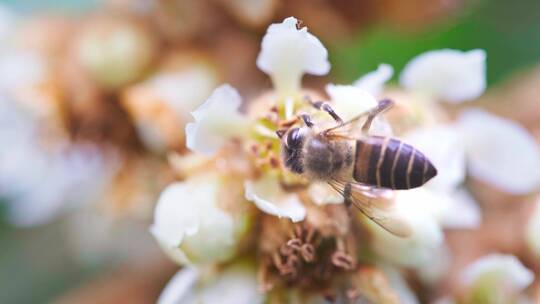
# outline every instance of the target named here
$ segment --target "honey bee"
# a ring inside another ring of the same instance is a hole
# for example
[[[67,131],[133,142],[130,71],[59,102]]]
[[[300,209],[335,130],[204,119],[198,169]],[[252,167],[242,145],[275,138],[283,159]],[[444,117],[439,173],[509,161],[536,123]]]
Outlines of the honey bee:
[[[343,196],[346,204],[356,206],[363,214],[386,230],[397,236],[406,236],[411,232],[402,223],[385,214],[384,207],[391,204],[391,190],[402,190],[415,188],[423,185],[437,174],[436,168],[424,154],[412,146],[394,138],[367,135],[374,118],[392,107],[393,101],[386,99],[380,101],[376,107],[345,122],[338,115],[327,102],[308,102],[317,109],[327,112],[336,122],[335,126],[319,131],[308,114],[299,115],[305,126],[276,131],[281,140],[282,160],[285,167],[292,172],[302,175],[312,181],[324,181]],[[361,136],[353,136],[351,130],[346,133],[346,128],[350,128],[362,118],[367,118],[361,127]]]

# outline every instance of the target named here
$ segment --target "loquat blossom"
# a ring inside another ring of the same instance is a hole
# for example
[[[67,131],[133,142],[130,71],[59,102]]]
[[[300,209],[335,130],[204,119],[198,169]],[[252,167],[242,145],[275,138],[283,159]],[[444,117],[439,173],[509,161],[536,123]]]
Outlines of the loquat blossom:
[[[501,190],[517,195],[530,193],[540,186],[540,173],[536,172],[526,175],[520,174],[529,168],[538,166],[540,162],[540,151],[532,136],[522,127],[516,123],[478,109],[470,109],[462,112],[454,123],[447,124],[459,138],[459,145],[455,146],[454,150],[458,155],[465,154],[465,159],[468,165],[466,173]],[[417,94],[427,94],[428,98],[420,99],[431,101],[437,100],[459,103],[475,99],[481,95],[485,89],[486,84],[485,75],[486,55],[483,50],[475,50],[464,52],[453,50],[437,50],[420,55],[409,62],[400,76],[401,85],[408,90]],[[426,128],[434,129],[429,124]],[[438,135],[433,134],[433,140]]]
[[[303,221],[306,215],[306,210],[303,206],[298,196],[294,194],[289,194],[283,191],[275,190],[280,188],[278,177],[267,175],[262,178],[254,182],[252,181],[246,181],[245,188],[245,195],[246,199],[253,202],[258,208],[266,213],[280,217],[290,218],[294,222]]]
[[[123,104],[134,120],[139,136],[145,145],[151,150],[162,154],[168,149],[178,149],[184,146],[185,139],[183,130],[190,119],[189,113],[203,103],[217,85],[218,81],[217,72],[210,62],[206,62],[204,58],[199,58],[189,53],[179,53],[169,61],[181,62],[179,67],[172,66],[158,72],[143,82],[131,86],[124,92]]]
[[[90,20],[86,25],[82,27],[75,43],[76,55],[81,65],[92,77],[96,81],[101,84],[111,88],[118,87],[140,78],[156,54],[157,42],[148,30],[142,26],[124,18],[103,17]]]
[[[327,114],[316,111],[306,100],[326,100],[319,93],[300,87],[303,74],[323,75],[329,71],[326,48],[304,27],[300,28],[296,19],[291,17],[281,23],[270,25],[263,39],[256,65],[272,79],[273,89],[243,105],[241,95],[231,86],[226,84],[217,88],[204,103],[192,112],[194,121],[186,125],[186,146],[200,158],[195,161],[193,155],[179,156],[178,163],[210,161],[224,166],[235,161],[226,152],[232,144],[237,148],[235,156],[245,161],[242,173],[232,176],[222,175],[222,180],[235,179],[242,193],[237,202],[250,202],[258,211],[258,230],[252,231],[254,241],[245,245],[258,251],[258,284],[269,299],[314,299],[313,303],[327,296],[337,299],[355,299],[359,297],[391,303],[419,303],[395,267],[413,268],[423,278],[437,280],[450,264],[440,262],[441,268],[429,267],[437,256],[449,260],[450,255],[444,241],[444,228],[476,228],[481,222],[481,210],[464,186],[467,173],[485,180],[480,162],[476,170],[465,165],[475,161],[479,149],[489,149],[494,142],[474,140],[483,129],[477,126],[468,132],[470,115],[482,120],[491,119],[490,114],[476,110],[467,110],[454,122],[444,119],[439,123],[420,121],[413,129],[393,131],[388,118],[382,115],[374,119],[368,135],[397,136],[426,154],[441,174],[420,188],[393,192],[384,196],[386,205],[376,206],[374,216],[398,224],[405,233],[400,236],[393,235],[354,209],[347,209],[342,196],[325,183],[310,181],[285,170],[280,158],[280,141],[277,131],[301,124],[298,115],[309,113],[317,125],[326,126],[334,123]],[[242,237],[235,237],[235,226],[245,227],[241,219],[219,207],[215,180],[208,171],[204,175],[208,181],[203,182],[198,170],[187,170],[184,181],[172,185],[164,191],[158,203],[151,231],[167,252],[179,263],[196,265],[196,270],[183,270],[179,280],[204,280],[191,272],[212,265],[218,267],[236,259]],[[400,77],[403,87],[435,106],[438,100],[460,102],[478,97],[485,90],[485,53],[480,50],[465,52],[446,50],[432,52],[411,62]],[[325,88],[329,103],[338,115],[346,121],[377,106],[377,98],[385,97],[385,83],[393,76],[392,66],[381,64],[377,70],[366,75],[351,85],[328,84]],[[369,269],[359,257],[358,250],[372,254],[379,265]],[[439,72],[446,81],[418,84]],[[518,137],[518,146],[528,146],[530,138]],[[509,187],[510,191],[532,190],[534,182],[529,181],[529,186],[521,189]],[[533,164],[535,157],[531,145],[529,150],[528,165]],[[336,287],[338,277],[346,276],[346,284]],[[432,107],[416,106],[428,116]],[[309,288],[318,284],[329,288],[315,291]],[[355,233],[360,230],[370,237],[365,239]],[[499,124],[492,128],[508,128],[509,123]],[[195,245],[206,250],[190,248],[190,237]],[[351,136],[361,136],[360,131],[352,129]],[[192,254],[196,252],[216,255],[209,256]],[[204,228],[202,223],[207,220],[210,224]],[[513,133],[523,131],[511,128]],[[486,175],[497,175],[490,171]],[[201,245],[205,241],[212,244]]]
[[[13,29],[8,27],[8,21],[13,23],[17,21],[14,15],[10,15],[12,19],[2,20],[3,24],[6,43],[0,49],[0,139],[0,197],[7,202],[7,219],[16,225],[31,226],[42,224],[85,204],[92,202],[107,188],[108,183],[117,169],[118,161],[113,150],[102,151],[90,143],[80,143],[73,145],[60,135],[55,125],[48,122],[47,94],[36,89],[47,81],[49,63],[45,55],[32,49],[21,48],[10,42],[9,37],[14,34]],[[28,95],[34,104],[27,104]],[[6,10],[1,13],[10,14]]]
[[[302,75],[306,73],[316,75],[323,75],[328,73],[330,69],[330,65],[327,58],[327,51],[320,41],[316,37],[309,33],[306,27],[299,28],[297,19],[293,17],[288,17],[283,22],[270,25],[262,41],[261,50],[257,59],[257,66],[264,72],[269,75],[278,94],[283,97],[292,97],[300,92]]]
[[[491,254],[482,257],[472,263],[463,270],[460,277],[464,290],[463,303],[478,303],[478,301],[484,301],[488,303],[509,303],[516,302],[522,299],[521,292],[533,282],[534,278],[533,272],[526,268],[515,256],[500,254]]]
[[[351,228],[342,222],[336,223],[327,213],[344,215],[343,197],[324,183],[310,183],[283,170],[280,164],[280,144],[276,132],[283,124],[287,124],[303,111],[311,112],[320,124],[331,124],[329,117],[314,111],[302,98],[306,95],[319,99],[319,95],[301,90],[300,81],[304,73],[323,74],[329,70],[326,51],[320,42],[304,28],[298,30],[296,18],[287,18],[280,24],[271,25],[262,41],[262,49],[256,64],[273,79],[275,93],[266,94],[250,103],[245,114],[240,111],[242,101],[238,92],[228,84],[215,89],[207,101],[192,112],[195,121],[186,125],[186,145],[192,151],[217,164],[232,161],[222,154],[232,142],[241,145],[237,156],[247,158],[251,167],[237,178],[243,181],[244,199],[251,202],[264,215],[262,233],[269,236],[258,245],[271,262],[260,266],[266,274],[258,283],[264,286],[282,285],[271,278],[277,274],[301,284],[302,280],[317,280],[318,274],[302,276],[298,271],[301,264],[288,265],[291,255],[296,256],[294,249],[286,250],[291,228],[295,237],[288,242],[300,242],[302,250],[301,258],[309,262],[311,256],[321,250],[317,242],[319,238],[306,236],[315,232],[335,241],[334,253],[320,261],[322,268],[325,263],[346,271],[353,271],[356,259],[352,253],[357,250],[351,235],[347,236]],[[238,225],[239,220],[216,206],[216,178],[199,178],[199,174],[188,169],[187,180],[172,185],[163,192],[156,208],[152,232],[165,251],[176,261],[182,264],[194,264],[199,268],[209,264],[215,265],[234,258],[239,239],[235,237],[233,226]],[[392,74],[391,67],[382,64],[378,72],[366,77],[358,86],[328,84],[326,91],[335,110],[344,119],[349,119],[376,106],[378,102],[373,95],[382,89],[380,82],[386,81]],[[409,263],[416,263],[415,254],[426,255],[430,251],[421,251],[423,246],[436,247],[443,241],[442,232],[435,219],[428,213],[414,214],[414,209],[397,208],[399,200],[396,199],[396,206],[384,211],[386,216],[397,217],[406,227],[411,226],[416,235],[407,241],[412,244],[418,243],[416,251],[404,256],[413,260]],[[392,129],[384,117],[376,117],[369,134],[388,136],[392,134]],[[188,155],[175,160],[181,166],[189,165]],[[373,291],[360,289],[356,292],[369,294]],[[205,250],[191,249],[191,243]],[[197,255],[193,252],[212,254],[216,256]],[[197,222],[209,221],[207,228]],[[426,221],[433,229],[424,229]],[[303,189],[290,191],[288,187]],[[383,230],[384,237],[392,237]],[[383,298],[391,295],[381,294]],[[291,223],[283,222],[280,217]]]
[[[214,91],[207,101],[191,113],[196,122],[186,124],[186,146],[193,151],[203,154],[211,155],[216,153],[225,142],[235,137],[244,135],[248,121],[243,115],[239,113],[239,108],[241,104],[241,98],[238,92],[232,87],[228,85],[222,85]]]
[[[326,87],[326,91],[336,111],[341,114],[341,115],[344,120],[348,120],[375,107],[377,105],[377,101],[373,95],[369,91],[355,86],[329,84]],[[381,117],[376,117],[373,122],[369,131],[369,135],[392,136],[392,131],[391,126]]]
[[[480,96],[484,91],[486,86],[485,73],[486,68],[485,65],[486,55],[485,51],[479,49],[466,52],[448,49],[425,52],[424,53],[412,59],[405,67],[400,76],[400,82],[403,87],[410,90],[446,101],[456,103],[474,99]]]
[[[464,186],[467,174],[509,193],[516,194],[524,194],[532,192],[540,186],[537,171],[526,175],[520,174],[529,168],[539,166],[540,154],[534,139],[525,129],[517,124],[479,109],[464,110],[455,122],[433,124],[431,119],[402,135],[403,140],[423,151],[439,170],[439,174],[422,188],[409,190],[396,196],[396,206],[417,206],[414,215],[425,213],[427,222],[418,222],[417,230],[426,233],[432,230],[432,237],[418,237],[425,242],[415,241],[415,232],[410,239],[400,239],[386,234],[377,227],[370,227],[376,232],[373,242],[375,251],[398,265],[415,266],[421,273],[430,268],[425,266],[432,264],[432,257],[444,251],[442,228],[470,229],[478,227],[481,222],[481,210]],[[427,112],[423,116],[440,114],[433,108],[435,100],[448,101],[455,103],[470,100],[479,96],[485,88],[485,52],[478,50],[467,52],[448,50],[430,51],[411,60],[400,75],[401,85],[415,96],[424,96],[411,102],[432,106],[414,108]],[[384,84],[388,78],[389,68],[380,68],[368,75],[369,79],[377,79]],[[354,84],[361,85],[365,76]]]
[[[411,235],[407,237],[400,237],[389,233],[377,225],[369,223],[369,228],[373,238],[371,242],[373,250],[382,258],[397,265],[403,266],[420,268],[430,262],[433,254],[437,252],[443,244],[444,238],[442,227],[433,214],[426,210],[426,205],[434,202],[429,192],[422,189],[408,191],[404,191],[397,193],[394,202],[394,210],[398,217],[404,219],[412,229]]]
[[[264,303],[264,298],[262,294],[258,289],[255,270],[250,263],[241,261],[228,266],[223,270],[218,273],[206,275],[196,268],[190,267],[182,268],[169,282],[158,299],[157,303],[162,304],[175,304],[216,303],[233,304],[240,303],[251,304]]]
[[[368,92],[375,96],[379,96],[382,92],[384,88],[384,84],[392,78],[394,71],[391,65],[385,64],[380,64],[376,70],[371,72],[364,75],[353,83],[353,86],[359,88]]]
[[[440,174],[424,187],[436,195],[438,203],[429,205],[441,207],[435,212],[447,228],[474,228],[480,224],[480,212],[473,199],[462,186],[467,173],[504,191],[515,194],[525,194],[535,190],[540,184],[537,172],[529,175],[518,174],[527,168],[538,166],[540,156],[536,143],[526,130],[515,123],[478,109],[463,111],[455,122],[444,124],[428,124],[412,130],[403,135],[404,140],[424,151],[439,169]],[[403,87],[414,94],[427,95],[427,98],[417,98],[418,102],[424,103],[439,100],[457,103],[473,99],[479,96],[485,88],[485,52],[478,50],[463,52],[452,50],[441,50],[426,53],[415,58],[409,63],[401,74],[400,80]],[[381,71],[380,67],[374,74],[380,73],[379,79],[383,82],[387,79],[387,71]],[[361,84],[362,77],[356,84]],[[433,83],[430,79],[434,79],[438,82]],[[461,213],[452,212],[459,209]],[[470,165],[465,169],[465,163]],[[437,115],[436,111],[430,115]]]
[[[82,144],[71,146],[64,142],[58,143],[49,147],[40,142],[40,128],[39,119],[30,113],[26,113],[4,94],[0,94],[0,125],[10,126],[0,130],[0,196],[6,200],[8,219],[16,225],[25,226],[32,226],[42,224],[79,206],[93,201],[104,191],[116,170],[117,164],[115,157],[100,151],[90,144]]]
[[[228,200],[234,204],[241,204],[243,201],[235,202],[239,198],[232,195],[233,191],[230,187],[235,187],[234,183],[224,181],[222,177],[216,174],[207,173],[194,176],[183,182],[179,182],[169,185],[162,193],[155,208],[154,223],[151,227],[151,231],[167,254],[176,262],[180,264],[206,264],[217,261],[221,262],[230,258],[236,253],[237,245],[241,238],[246,232],[249,222],[248,214],[237,208],[233,208],[223,201]]]

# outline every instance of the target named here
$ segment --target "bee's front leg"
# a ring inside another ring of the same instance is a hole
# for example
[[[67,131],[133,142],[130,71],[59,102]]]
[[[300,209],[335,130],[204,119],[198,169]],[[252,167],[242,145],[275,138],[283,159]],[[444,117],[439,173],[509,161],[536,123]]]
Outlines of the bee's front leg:
[[[363,133],[367,133],[368,132],[375,117],[391,108],[394,104],[393,100],[387,99],[382,99],[384,100],[380,100],[377,106],[368,112],[368,116],[365,122],[362,127],[362,131]]]
[[[303,121],[307,127],[312,128],[314,125],[314,123],[313,123],[310,115],[306,114],[300,114],[299,116]]]
[[[312,106],[318,110],[321,110],[327,112],[339,125],[343,124],[343,121],[341,117],[336,113],[328,102],[322,101],[312,101],[310,97],[306,96],[304,99]]]

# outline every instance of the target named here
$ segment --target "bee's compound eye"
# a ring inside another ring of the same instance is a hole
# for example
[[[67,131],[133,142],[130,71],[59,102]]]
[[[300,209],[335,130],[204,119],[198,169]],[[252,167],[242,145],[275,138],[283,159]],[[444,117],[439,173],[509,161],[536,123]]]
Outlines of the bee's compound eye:
[[[303,138],[299,128],[294,128],[290,130],[287,136],[287,146],[291,148],[299,147],[301,145]]]

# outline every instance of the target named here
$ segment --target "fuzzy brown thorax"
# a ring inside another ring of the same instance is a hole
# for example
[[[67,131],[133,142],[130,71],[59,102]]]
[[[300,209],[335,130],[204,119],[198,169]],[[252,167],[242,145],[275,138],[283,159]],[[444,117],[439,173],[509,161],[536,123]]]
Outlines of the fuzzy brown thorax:
[[[303,174],[307,177],[314,180],[327,180],[340,177],[350,179],[353,163],[354,147],[350,141],[343,141],[329,140],[323,135],[319,134],[308,128],[293,128],[286,133],[282,142],[282,155],[285,166],[291,171],[298,174]]]

